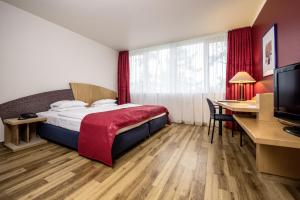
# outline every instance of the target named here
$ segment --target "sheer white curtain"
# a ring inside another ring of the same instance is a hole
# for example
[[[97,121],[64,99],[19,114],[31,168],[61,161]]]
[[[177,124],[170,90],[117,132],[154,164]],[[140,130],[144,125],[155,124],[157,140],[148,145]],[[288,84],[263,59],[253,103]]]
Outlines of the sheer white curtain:
[[[180,123],[195,124],[201,124],[208,121],[209,113],[206,98],[210,98],[214,100],[223,99],[225,95],[225,88],[227,44],[227,35],[226,33],[205,37],[143,49],[130,51],[130,82],[131,98],[133,103],[146,104],[157,104],[166,106],[170,113],[170,117],[172,121]]]

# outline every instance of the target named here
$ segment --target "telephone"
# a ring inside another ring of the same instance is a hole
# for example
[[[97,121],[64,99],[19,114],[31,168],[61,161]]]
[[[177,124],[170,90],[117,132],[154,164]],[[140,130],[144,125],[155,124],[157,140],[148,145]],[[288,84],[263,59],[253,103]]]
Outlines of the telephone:
[[[22,115],[21,113],[18,119],[21,120],[32,118],[35,118],[39,117],[35,114],[37,113],[23,113]]]

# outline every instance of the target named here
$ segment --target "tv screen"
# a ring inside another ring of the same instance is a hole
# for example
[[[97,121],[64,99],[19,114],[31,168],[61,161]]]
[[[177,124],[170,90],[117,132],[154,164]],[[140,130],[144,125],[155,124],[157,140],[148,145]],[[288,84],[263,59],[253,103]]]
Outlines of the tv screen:
[[[291,65],[281,68],[275,70],[275,88],[274,94],[275,102],[275,115],[276,117],[294,120],[300,120],[300,63]]]

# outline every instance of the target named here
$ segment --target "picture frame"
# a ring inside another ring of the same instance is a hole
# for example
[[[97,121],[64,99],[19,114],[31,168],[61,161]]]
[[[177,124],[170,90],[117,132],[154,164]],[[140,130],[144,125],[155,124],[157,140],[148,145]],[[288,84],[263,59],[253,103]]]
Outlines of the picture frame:
[[[277,66],[277,25],[275,24],[273,24],[271,28],[263,35],[262,42],[262,59],[263,73],[263,77],[271,75],[274,73],[274,70]]]

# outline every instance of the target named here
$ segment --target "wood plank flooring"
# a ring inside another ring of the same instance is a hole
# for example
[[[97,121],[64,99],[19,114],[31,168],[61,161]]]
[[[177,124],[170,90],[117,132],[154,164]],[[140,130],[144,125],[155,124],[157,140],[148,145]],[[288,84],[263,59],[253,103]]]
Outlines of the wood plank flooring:
[[[223,199],[230,199],[251,200],[262,199],[279,200],[300,199],[300,181],[258,173],[255,166],[255,146],[246,138],[243,148],[239,148],[239,137],[237,133],[233,139],[229,130],[224,131],[223,137],[218,137],[217,133],[213,144],[208,143],[207,128],[198,126],[174,124],[163,129],[128,152],[115,161],[114,168],[108,167],[100,163],[78,156],[77,152],[71,150],[55,144],[51,143],[14,153],[0,145],[0,199],[114,199],[201,199],[212,200]]]

